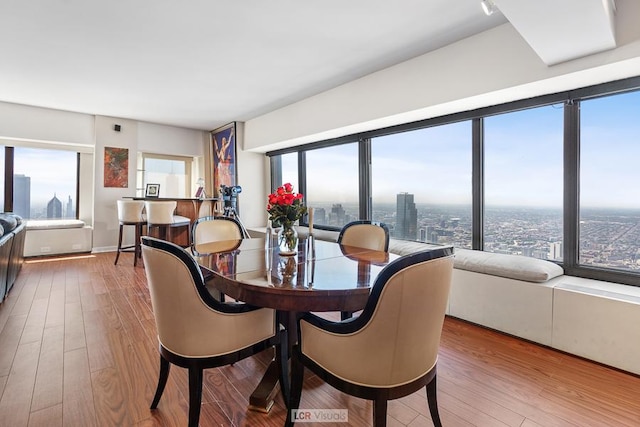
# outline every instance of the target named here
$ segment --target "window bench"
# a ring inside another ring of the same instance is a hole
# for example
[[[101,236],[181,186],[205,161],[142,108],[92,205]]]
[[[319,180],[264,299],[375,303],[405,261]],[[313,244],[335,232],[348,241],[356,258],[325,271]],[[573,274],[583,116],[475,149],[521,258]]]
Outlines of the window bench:
[[[86,225],[84,221],[73,219],[57,219],[53,220],[26,220],[25,257],[84,252],[91,252],[92,248],[92,227]]]

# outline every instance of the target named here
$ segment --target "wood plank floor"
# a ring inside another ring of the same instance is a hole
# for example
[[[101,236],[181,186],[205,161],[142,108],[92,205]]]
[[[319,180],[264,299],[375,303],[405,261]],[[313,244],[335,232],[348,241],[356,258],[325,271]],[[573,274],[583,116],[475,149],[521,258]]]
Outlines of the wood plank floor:
[[[114,253],[27,261],[12,291],[0,307],[0,426],[16,427],[63,426],[185,426],[187,421],[187,376],[184,370],[174,367],[158,410],[149,410],[158,375],[158,356],[154,322],[143,267],[133,268],[131,254],[122,254],[118,266],[113,265]],[[513,426],[528,427],[551,426],[640,426],[640,378],[453,319],[445,321],[438,368],[438,398],[444,426]],[[279,396],[270,414],[247,411],[248,398],[272,356],[271,350],[232,366],[205,371],[201,426],[282,426],[286,410]],[[301,408],[348,408],[349,426],[370,426],[372,411],[370,403],[337,392],[312,375],[306,376]],[[388,426],[432,426],[423,391],[389,403]]]

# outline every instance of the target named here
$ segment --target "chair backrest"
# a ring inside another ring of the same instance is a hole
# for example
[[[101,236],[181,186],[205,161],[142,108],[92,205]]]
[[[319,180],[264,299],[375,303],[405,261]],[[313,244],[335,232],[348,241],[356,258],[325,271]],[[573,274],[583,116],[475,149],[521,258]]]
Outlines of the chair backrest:
[[[345,225],[342,229],[338,237],[338,243],[345,245],[387,252],[389,244],[389,230],[385,224],[362,220],[351,222]]]
[[[145,207],[147,222],[154,225],[171,224],[174,222],[173,216],[177,205],[177,201],[145,201]]]
[[[336,375],[357,383],[374,387],[389,387],[401,385],[420,378],[435,366],[450,287],[453,268],[453,248],[447,247],[410,254],[395,260],[382,270],[376,279],[368,301],[361,315],[348,322],[338,323],[336,330],[345,336],[339,343],[322,341],[329,334],[314,334],[310,325],[304,322],[299,323],[303,333],[311,335],[313,339],[306,337],[302,342],[302,353],[321,355],[323,366]]]
[[[119,222],[124,223],[131,223],[144,222],[143,214],[142,213],[145,206],[144,201],[134,200],[117,200],[117,206],[118,218]]]
[[[268,336],[275,334],[275,322],[273,322],[273,311],[264,309],[258,310],[243,304],[227,304],[219,302],[211,296],[205,286],[200,268],[194,259],[182,248],[172,243],[146,236],[142,236],[142,253],[159,340],[164,347],[174,353],[190,357],[206,357],[224,354],[236,351],[247,346],[247,341],[252,341],[254,336]]]
[[[192,227],[192,243],[195,245],[205,243],[227,240],[239,240],[243,238],[243,234],[240,224],[235,218],[222,216],[208,216],[196,220]]]

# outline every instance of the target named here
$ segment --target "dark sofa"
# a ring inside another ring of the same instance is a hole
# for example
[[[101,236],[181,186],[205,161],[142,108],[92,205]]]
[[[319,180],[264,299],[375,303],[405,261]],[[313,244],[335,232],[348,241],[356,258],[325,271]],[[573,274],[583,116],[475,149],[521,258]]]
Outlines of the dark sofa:
[[[26,224],[24,224],[21,217],[12,213],[0,213],[0,302],[3,300],[14,284],[24,261],[24,244],[26,233]]]

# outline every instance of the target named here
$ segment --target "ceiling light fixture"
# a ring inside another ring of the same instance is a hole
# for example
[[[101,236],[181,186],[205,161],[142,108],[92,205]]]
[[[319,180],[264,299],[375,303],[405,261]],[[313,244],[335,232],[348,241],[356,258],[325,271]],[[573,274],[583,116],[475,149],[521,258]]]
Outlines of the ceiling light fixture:
[[[496,9],[496,7],[492,0],[482,0],[481,2],[481,6],[485,14],[488,16],[492,15]]]

